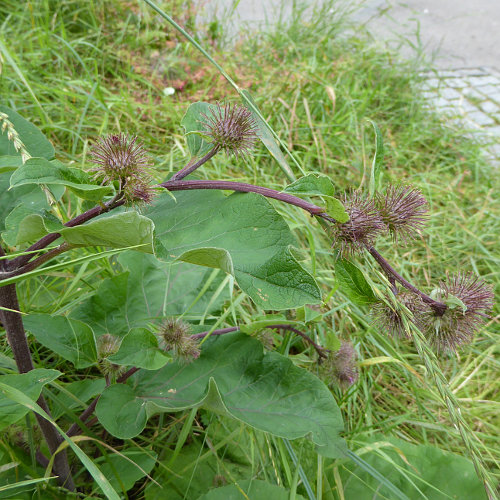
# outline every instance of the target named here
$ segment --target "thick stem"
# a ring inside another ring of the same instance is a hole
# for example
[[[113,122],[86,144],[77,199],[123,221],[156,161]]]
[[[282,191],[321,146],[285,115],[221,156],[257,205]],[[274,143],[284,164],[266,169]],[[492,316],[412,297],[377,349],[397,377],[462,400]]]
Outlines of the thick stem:
[[[53,248],[44,254],[39,256],[34,260],[19,268],[12,271],[7,272],[3,273],[0,270],[0,286],[1,284],[1,280],[13,277],[18,276],[31,271],[60,254],[74,247],[65,242],[55,248]]]
[[[320,216],[328,220],[333,220],[325,213],[323,208],[301,199],[290,194],[259,186],[249,184],[230,181],[195,180],[183,181],[175,181],[169,180],[159,185],[171,191],[193,190],[204,189],[231,190],[241,192],[252,192],[290,204],[294,205],[307,211],[312,215]]]
[[[314,348],[320,357],[326,358],[328,356],[324,353],[330,351],[316,343],[306,334],[290,325],[286,324],[275,324],[266,326],[266,328],[270,329],[281,330],[286,330],[291,331],[297,335],[301,337]],[[227,334],[228,333],[239,331],[240,327],[227,327],[229,328],[215,330],[210,333],[209,331],[203,332],[197,334],[191,335],[191,338],[196,339],[202,339],[210,334],[210,336]]]
[[[214,147],[211,151],[194,164],[190,165],[189,164],[176,173],[171,177],[170,181],[178,181],[182,179],[194,171],[208,161],[214,156],[216,155],[219,150],[219,147]]]
[[[20,311],[15,285],[7,285],[0,288],[0,305],[11,310],[6,310],[2,311],[2,320],[6,333],[8,342],[12,350],[20,374],[21,373],[26,373],[34,369],[33,363],[20,313],[12,311]],[[59,484],[72,491],[75,489],[68,462],[66,451],[64,450],[55,455],[54,468],[59,477],[58,480]],[[39,415],[35,414],[37,420],[51,453],[55,452],[63,440],[54,426],[48,421]],[[42,394],[36,403],[48,414],[51,415],[48,406]]]
[[[72,227],[80,225],[96,217],[101,214],[124,204],[126,200],[120,199],[116,200],[116,196],[114,199],[104,205],[105,206],[98,205],[72,219],[63,225],[67,227]],[[29,247],[26,251],[31,252],[44,249],[60,237],[60,233],[52,233],[45,236]],[[27,255],[22,255],[7,262],[6,270],[16,270],[30,261],[34,254],[29,254]]]
[[[447,308],[446,304],[434,300],[407,281],[397,272],[381,254],[372,247],[367,249],[388,276],[393,278],[406,288],[414,293],[419,295],[425,303],[427,303],[439,316],[443,315]]]

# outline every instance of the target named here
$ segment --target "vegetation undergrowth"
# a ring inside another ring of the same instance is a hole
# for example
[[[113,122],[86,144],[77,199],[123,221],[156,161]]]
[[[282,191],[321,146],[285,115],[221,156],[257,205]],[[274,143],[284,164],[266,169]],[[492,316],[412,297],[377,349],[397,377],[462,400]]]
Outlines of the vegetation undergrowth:
[[[495,247],[499,228],[498,175],[483,157],[480,145],[427,109],[419,91],[421,62],[399,60],[396,54],[372,47],[368,34],[355,30],[346,18],[326,14],[335,4],[310,19],[295,9],[290,20],[240,39],[230,46],[223,42],[220,25],[197,31],[202,44],[241,88],[249,90],[266,119],[305,171],[320,171],[331,179],[338,194],[368,183],[375,143],[372,120],[383,134],[382,184],[412,183],[426,198],[431,216],[422,237],[405,248],[383,240],[376,248],[391,262],[396,262],[403,277],[428,289],[450,271],[474,272],[497,288],[500,259]],[[96,3],[79,0],[18,2],[9,0],[0,5],[1,103],[30,119],[54,143],[59,160],[89,170],[89,145],[104,134],[123,132],[137,135],[153,158],[158,182],[187,164],[189,151],[180,122],[192,102],[234,100],[238,96],[210,63],[145,4],[115,1]],[[311,370],[329,384],[342,413],[348,446],[403,491],[430,462],[436,475],[424,476],[428,484],[410,498],[445,498],[454,480],[439,449],[467,457],[463,442],[424,362],[411,341],[391,336],[375,324],[367,309],[339,288],[333,265],[331,236],[300,209],[274,203],[298,240],[300,259],[320,284],[324,302],[313,310],[290,312],[290,321],[302,314],[321,313],[321,322],[311,322],[317,343],[333,347],[338,340],[351,342],[357,353],[359,378],[353,385],[341,388],[324,365],[315,363],[315,350],[289,336],[266,331],[262,341],[271,342],[297,366]],[[148,421],[146,431],[133,439],[113,440],[109,449],[106,432],[90,426],[86,434],[96,441],[78,443],[107,473],[116,489],[131,498],[180,498],[199,498],[212,487],[252,478],[280,486],[303,498],[371,498],[379,484],[345,459],[332,460],[317,455],[307,440],[289,441],[204,410],[155,415]],[[440,353],[438,361],[485,464],[498,482],[498,313],[496,309],[472,342],[456,353]],[[114,277],[127,266],[118,257],[71,265],[28,280],[18,288],[22,310],[38,313],[67,314],[94,294],[103,280]],[[210,270],[204,278],[206,284],[182,317],[201,331],[251,323],[264,312],[229,278],[220,279],[223,273]],[[196,172],[200,179],[237,180],[281,190],[290,182],[262,145],[242,161],[218,154]],[[83,407],[64,387],[98,377],[97,371],[71,371],[68,362],[34,340],[31,344],[35,367],[54,368],[66,374],[43,390],[55,414],[64,415],[68,423],[75,421]],[[23,463],[22,467],[6,467],[5,484],[42,476],[33,451],[40,437],[34,419],[28,416],[26,427],[21,420],[9,428],[0,441],[1,464]],[[367,255],[356,259],[378,297],[385,295],[384,279]],[[196,31],[196,11],[179,2],[171,15],[190,32]],[[124,449],[153,479],[139,472],[136,484],[124,485],[124,477],[138,471],[113,457]],[[65,220],[94,205],[65,196]],[[47,488],[27,484],[24,494],[61,498],[53,481]],[[12,371],[7,341],[2,336],[2,367]],[[74,477],[77,484],[86,481],[87,473],[82,466]],[[76,397],[88,403],[93,395],[88,387]],[[465,462],[455,462],[454,475],[466,470]],[[65,259],[81,257],[83,250],[70,252]],[[95,483],[86,493],[102,495]],[[1,225],[7,213],[0,213]]]

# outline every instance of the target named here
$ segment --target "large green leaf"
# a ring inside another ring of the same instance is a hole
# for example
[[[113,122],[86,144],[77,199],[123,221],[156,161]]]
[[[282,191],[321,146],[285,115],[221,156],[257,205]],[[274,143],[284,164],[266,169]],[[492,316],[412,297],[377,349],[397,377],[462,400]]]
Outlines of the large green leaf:
[[[19,205],[9,214],[5,220],[6,231],[2,233],[3,240],[10,246],[16,246],[32,242],[44,236],[49,233],[58,232],[63,226],[61,222],[50,212],[46,209],[36,210],[30,205],[24,203]]]
[[[215,105],[204,102],[197,102],[190,105],[186,113],[182,119],[181,124],[185,130],[188,147],[190,152],[193,157],[201,157],[208,153],[214,146],[206,140],[200,135],[205,129],[204,123],[207,121],[203,115],[211,116],[210,110],[216,109]]]
[[[68,318],[65,316],[53,316],[46,314],[31,314],[24,317],[23,321],[26,329],[32,333],[39,343],[50,349],[65,359],[74,364],[77,369],[85,368],[94,364],[97,362],[97,352],[94,334],[91,328],[83,322]]]
[[[54,158],[55,152],[52,145],[38,128],[30,122],[25,119],[16,112],[4,106],[0,106],[0,112],[7,114],[15,129],[30,155],[34,157],[42,157],[50,160]],[[16,151],[12,142],[8,140],[6,132],[0,134],[0,156],[6,155],[15,156],[21,155]]]
[[[330,178],[321,174],[313,173],[300,178],[285,188],[284,192],[290,193],[299,196],[320,196],[324,203],[325,207],[325,212],[339,222],[344,223],[348,221],[349,217],[340,201],[334,197],[335,190],[332,182]]]
[[[20,391],[33,400],[37,400],[41,392],[44,385],[51,382],[61,375],[60,371],[45,369],[36,369],[27,373],[12,375],[4,375],[0,376],[0,383],[10,386]],[[24,406],[15,402],[10,398],[4,395],[2,389],[0,389],[0,430],[16,422],[30,411]]]
[[[307,303],[317,303],[322,299],[319,290],[313,278],[298,262],[289,250],[294,239],[286,223],[265,198],[254,193],[225,195],[217,191],[176,192],[176,203],[167,195],[159,196],[154,205],[144,213],[153,220],[157,237],[167,250],[168,260],[178,259],[193,262],[193,250],[198,249],[196,264],[208,266],[217,266],[227,272],[231,268],[240,287],[260,306],[266,309],[287,309],[301,306]]]
[[[136,250],[151,253],[153,252],[153,238],[154,224],[149,218],[139,215],[136,211],[131,211],[96,219],[86,224],[72,227],[65,227],[59,231],[64,240],[69,243],[76,246],[102,246],[116,248],[123,248],[137,246]]]
[[[446,452],[429,445],[414,445],[399,439],[380,436],[364,443],[371,452],[363,455],[363,459],[378,470],[384,477],[389,478],[391,482],[411,499],[423,499],[442,500],[449,499],[486,500],[486,496],[483,485],[476,475],[473,464],[464,457]],[[370,500],[374,498],[392,498],[391,493],[385,486],[363,469],[352,462],[348,462],[340,469],[343,484],[345,498],[352,498],[358,500]]]
[[[101,471],[108,479],[112,487],[117,491],[125,492],[131,489],[138,480],[150,473],[154,466],[156,461],[156,453],[145,450],[127,450],[118,454],[110,454],[96,461]]]
[[[12,172],[0,173],[0,232],[6,228],[4,222],[10,212],[19,205],[22,204],[31,208],[33,212],[50,209],[46,196],[39,186],[29,185],[21,186],[17,188],[9,189]],[[52,186],[51,191],[53,195],[56,199],[60,199],[64,191],[64,186]]]
[[[249,499],[262,500],[290,500],[290,492],[280,486],[274,485],[264,481],[258,480],[244,480],[237,482],[237,485],[230,485],[219,488],[213,489],[199,497],[198,500],[245,500]],[[304,498],[302,495],[295,494],[294,499],[301,500]]]
[[[89,400],[95,396],[101,394],[105,387],[105,378],[100,378],[94,379],[88,378],[62,385],[59,383],[60,390],[56,393],[54,402],[52,406],[52,415],[55,420],[59,419],[62,415],[67,414],[69,409],[80,408],[85,409]]]
[[[110,386],[103,392],[96,410],[99,420],[110,433],[119,438],[130,438],[139,434],[144,428],[149,417],[157,412],[171,412],[193,407],[201,407],[236,418],[257,429],[290,439],[294,439],[310,435],[320,452],[330,455],[338,454],[343,448],[343,441],[339,436],[343,426],[341,414],[333,396],[323,383],[307,370],[295,366],[288,358],[273,352],[264,353],[260,342],[241,333],[234,333],[210,339],[203,346],[201,356],[191,364],[171,363],[156,372],[140,372],[130,385],[118,384]]]
[[[176,316],[184,313],[196,298],[212,272],[202,267],[181,263],[168,264],[159,261],[153,256],[137,252],[128,251],[120,254],[119,261],[128,271],[103,281],[96,293],[71,313],[71,317],[81,320],[92,327],[96,335],[107,333],[120,336],[127,334],[131,328],[142,327],[149,321],[157,322],[165,316]],[[219,310],[223,301],[230,297],[221,295],[212,301],[212,295],[222,280],[217,278],[189,312],[195,316]]]
[[[109,357],[109,361],[119,365],[133,365],[137,367],[152,370],[156,370],[164,366],[172,357],[158,347],[158,341],[155,335],[144,328],[134,328],[124,337],[117,353]]]
[[[78,168],[68,167],[58,161],[49,161],[44,158],[30,158],[24,165],[20,167],[12,174],[11,181],[11,187],[27,185],[45,185],[50,186],[57,185],[64,186],[70,189],[79,197],[93,201],[99,201],[106,195],[112,192],[111,187],[93,184],[87,173]]]
[[[371,304],[377,300],[372,289],[360,269],[349,261],[345,259],[338,259],[335,263],[335,276],[341,290],[355,303],[361,305]]]

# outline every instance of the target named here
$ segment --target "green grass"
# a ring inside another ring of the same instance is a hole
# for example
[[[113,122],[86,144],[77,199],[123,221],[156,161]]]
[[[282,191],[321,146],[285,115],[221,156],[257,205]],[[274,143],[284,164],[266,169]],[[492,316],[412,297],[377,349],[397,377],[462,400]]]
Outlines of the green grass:
[[[249,88],[264,115],[304,169],[326,172],[340,190],[359,186],[374,150],[373,130],[363,119],[374,119],[385,137],[384,182],[411,182],[422,190],[431,206],[431,218],[423,238],[407,248],[396,249],[388,240],[377,247],[411,281],[428,290],[448,272],[473,270],[498,287],[500,263],[496,237],[500,233],[499,176],[484,158],[481,143],[465,137],[461,129],[426,109],[420,93],[419,58],[403,62],[393,53],[374,47],[369,36],[342,16],[333,20],[326,15],[304,22],[298,9],[289,23],[250,36],[229,47],[202,30],[201,42],[241,88]],[[155,157],[159,179],[184,165],[188,159],[180,119],[190,103],[199,100],[237,99],[233,90],[203,56],[144,4],[108,0],[104,2],[35,0],[28,2],[5,0],[0,7],[0,50],[4,60],[0,83],[1,100],[36,123],[54,143],[60,158],[84,166],[89,142],[101,133],[122,130],[138,134]],[[320,340],[332,332],[355,343],[360,357],[360,381],[346,392],[333,388],[346,422],[347,437],[353,450],[372,432],[398,437],[415,444],[427,443],[464,455],[463,444],[419,355],[409,342],[391,338],[373,328],[367,310],[352,305],[338,292],[322,307],[329,321],[317,329]],[[474,431],[484,462],[497,477],[499,454],[498,308],[486,327],[457,357],[440,356],[440,365],[461,408],[463,417]],[[57,297],[60,312],[68,309],[96,287],[105,274],[91,264],[71,274],[30,281],[23,290],[24,307],[45,308]],[[316,249],[315,272],[327,295],[334,285],[329,238],[300,211],[277,206],[297,234],[305,261],[313,262],[311,247]],[[247,163],[219,157],[199,171],[201,176],[244,180],[272,187],[285,186],[286,178],[262,147]],[[251,434],[257,452],[252,463],[262,477],[290,488],[295,483],[293,460],[278,440]],[[136,440],[139,446],[148,447],[153,441],[168,450],[189,414],[150,421],[150,432]],[[320,465],[306,445],[293,444],[312,489],[322,477]],[[181,25],[193,29],[194,12],[175,4],[172,15]],[[257,313],[249,299],[244,298],[230,314],[245,319]],[[342,490],[331,470],[329,487]],[[34,352],[37,362],[46,358],[47,351]],[[299,477],[298,492],[305,496],[304,479]],[[165,87],[177,88],[174,96],[164,96]],[[359,260],[366,270],[374,266],[369,260]],[[295,362],[311,366],[306,358],[298,356]],[[79,287],[69,287],[78,272]],[[198,421],[194,434],[204,432]],[[64,363],[52,365],[64,371]]]

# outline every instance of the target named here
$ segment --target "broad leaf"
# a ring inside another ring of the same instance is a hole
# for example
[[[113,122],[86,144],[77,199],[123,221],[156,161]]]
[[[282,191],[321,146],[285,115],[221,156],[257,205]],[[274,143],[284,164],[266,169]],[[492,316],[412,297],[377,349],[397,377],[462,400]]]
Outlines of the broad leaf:
[[[44,158],[30,158],[23,166],[18,168],[12,175],[11,180],[11,187],[34,184],[51,186],[56,185],[64,186],[72,190],[75,194],[81,198],[93,201],[99,201],[106,195],[112,192],[111,187],[98,185],[94,184],[87,173],[78,168],[67,167],[58,161],[49,161]]]
[[[102,393],[105,387],[105,378],[95,379],[87,378],[83,380],[78,380],[62,386],[60,384],[61,389],[57,392],[55,400],[52,407],[52,417],[56,420],[68,412],[69,409],[82,408],[86,408],[86,403],[92,398]]]
[[[297,367],[287,358],[274,352],[264,353],[259,341],[240,333],[235,333],[209,339],[203,346],[200,358],[189,364],[171,363],[156,372],[139,372],[131,385],[118,384],[110,386],[103,392],[96,409],[99,420],[110,433],[119,438],[130,438],[139,434],[144,428],[149,417],[157,412],[172,412],[194,407],[201,407],[236,418],[255,428],[283,437],[294,439],[310,435],[320,451],[329,455],[338,454],[344,444],[338,433],[343,430],[342,417],[333,396],[323,383],[307,370]]]
[[[334,197],[335,190],[332,182],[329,177],[321,174],[309,174],[288,185],[283,191],[298,196],[320,196],[324,202],[325,208],[325,212],[340,223],[344,223],[348,221],[349,217],[340,201]]]
[[[60,371],[45,369],[35,369],[28,373],[12,375],[4,375],[0,376],[0,383],[10,386],[20,391],[33,400],[37,400],[41,392],[44,385],[51,382],[61,375]],[[24,406],[17,403],[3,394],[3,390],[0,388],[0,430],[16,422],[30,411]]]
[[[283,191],[291,194],[311,196],[315,195],[318,196],[328,196],[333,197],[335,194],[335,189],[331,180],[328,176],[316,173],[308,174],[300,178],[287,186]]]
[[[12,172],[0,173],[0,231],[4,231],[5,227],[4,222],[10,212],[16,207],[21,204],[31,208],[33,212],[50,209],[46,196],[39,186],[30,185],[22,186],[17,188],[9,189]],[[64,186],[52,186],[51,191],[55,199],[59,200],[64,192]]]
[[[46,209],[36,210],[30,205],[26,204],[20,204],[9,214],[5,220],[6,231],[2,233],[3,240],[10,246],[16,246],[33,242],[49,233],[58,232],[63,226],[61,222],[50,212]]]
[[[198,500],[242,500],[249,499],[290,500],[290,492],[282,487],[264,481],[251,479],[253,480],[246,480],[238,481],[236,485],[230,485],[214,489],[199,497]],[[305,498],[301,495],[295,493],[294,498],[298,500],[302,500]]]
[[[23,165],[23,162],[21,156],[0,156],[0,173],[7,172],[14,170],[19,167]]]
[[[153,239],[154,223],[148,218],[140,215],[135,211],[131,211],[96,219],[86,224],[73,227],[65,227],[59,231],[64,240],[69,243],[76,246],[102,246],[116,248],[123,248],[137,246],[136,250],[151,253],[153,252]]]
[[[481,482],[477,477],[472,463],[464,457],[446,452],[429,445],[414,445],[399,439],[381,436],[369,440],[366,445],[373,450],[368,454],[363,454],[363,459],[378,470],[384,477],[389,478],[391,482],[411,499],[424,498],[439,500],[451,499],[486,500],[486,495]],[[348,461],[340,471],[343,482],[345,498],[354,498],[358,500],[370,500],[374,498],[391,498],[391,492],[382,484],[354,463]]]
[[[151,472],[156,462],[156,453],[145,450],[127,450],[118,454],[108,454],[107,456],[96,461],[101,471],[108,479],[112,487],[117,491],[125,492],[131,489],[137,481]]]
[[[197,102],[190,105],[186,113],[181,121],[181,125],[184,127],[188,146],[190,152],[193,157],[201,157],[208,153],[213,148],[213,144],[203,138],[201,135],[205,129],[204,123],[207,121],[204,114],[210,117],[210,109],[216,109],[215,105],[204,102]]]
[[[54,158],[55,152],[52,145],[38,128],[30,122],[25,119],[16,112],[4,106],[0,106],[0,112],[7,114],[9,118],[24,145],[31,156],[36,157],[42,157],[50,160]],[[6,155],[15,156],[21,155],[16,151],[12,142],[8,140],[6,132],[2,133],[0,128],[0,156]]]
[[[371,287],[360,269],[349,261],[345,259],[338,259],[335,263],[335,276],[340,288],[347,296],[351,300],[356,304],[361,305],[369,304],[375,302],[376,298]]]
[[[294,175],[287,162],[281,150],[271,132],[263,121],[254,111],[249,108],[258,127],[257,131],[257,135],[273,158],[276,160],[284,172],[286,172],[289,178],[293,179]],[[241,92],[252,104],[257,110],[258,108],[251,94],[244,88]]]
[[[198,264],[219,267],[227,272],[231,268],[240,287],[260,306],[266,309],[288,309],[310,303],[318,303],[321,299],[319,290],[313,278],[298,262],[289,250],[295,240],[283,219],[262,196],[251,193],[226,196],[219,191],[197,191],[193,192],[177,192],[177,203],[166,195],[159,196],[154,204],[145,212],[154,222],[156,235],[166,249],[169,260],[179,259],[194,262],[193,254]],[[194,254],[192,250],[201,250]]]
[[[23,321],[26,329],[32,333],[39,343],[50,349],[65,359],[74,364],[77,369],[85,368],[94,364],[97,362],[97,352],[94,334],[91,328],[83,322],[68,318],[65,316],[53,316],[46,314],[31,314],[24,317]]]
[[[109,361],[119,365],[133,365],[137,367],[152,370],[156,370],[164,366],[171,358],[167,353],[158,348],[158,341],[155,335],[145,328],[134,328],[124,337],[117,353],[109,357]]]
[[[119,261],[128,271],[103,281],[96,293],[71,313],[71,317],[83,321],[92,327],[96,335],[107,333],[120,336],[127,334],[131,328],[144,326],[148,321],[159,322],[164,316],[176,316],[184,313],[197,297],[212,272],[202,267],[181,263],[167,264],[159,261],[153,256],[137,252],[128,251],[120,254]],[[219,276],[190,310],[190,314],[199,315],[219,310],[223,301],[230,297],[221,295],[212,301],[212,295],[222,281]]]

